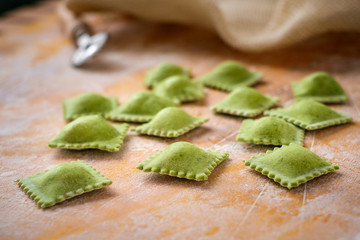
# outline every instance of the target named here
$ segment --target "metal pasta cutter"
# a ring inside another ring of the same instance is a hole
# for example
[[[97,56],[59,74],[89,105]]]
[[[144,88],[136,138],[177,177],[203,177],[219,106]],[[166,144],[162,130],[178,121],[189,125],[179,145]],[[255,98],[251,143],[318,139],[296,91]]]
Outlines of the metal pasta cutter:
[[[79,33],[75,32],[73,37],[76,44],[77,48],[72,56],[71,61],[72,66],[77,67],[81,66],[84,63],[99,52],[105,44],[108,38],[108,33],[104,32],[100,32],[95,34],[96,35],[90,35],[90,33],[84,28],[82,29],[78,29]]]
[[[69,11],[62,2],[58,7],[58,14],[62,20],[64,29],[66,34],[71,36],[77,48],[71,58],[71,65],[75,67],[79,67],[98,53],[103,47],[107,41],[109,36],[107,32],[100,32],[93,35],[90,27],[86,23],[82,22],[78,16],[76,16]]]

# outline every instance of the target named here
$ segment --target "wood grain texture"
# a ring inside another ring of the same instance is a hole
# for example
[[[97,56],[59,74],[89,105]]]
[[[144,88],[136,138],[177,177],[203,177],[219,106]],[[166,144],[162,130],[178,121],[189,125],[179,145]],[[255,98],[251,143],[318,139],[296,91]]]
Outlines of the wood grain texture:
[[[52,12],[55,4],[52,2],[15,12],[0,20],[0,239],[265,239],[360,239],[360,151],[360,55],[359,34],[329,34],[315,38],[296,46],[278,51],[258,54],[249,54],[237,51],[227,46],[213,33],[182,26],[152,24],[121,17],[110,16],[90,19],[100,29],[105,29],[111,33],[110,42],[98,57],[81,69],[72,69],[69,60],[74,50],[69,39],[60,32],[58,18]],[[292,190],[284,188],[244,165],[242,160],[272,148],[236,142],[235,137],[243,119],[212,113],[209,108],[227,95],[222,92],[206,88],[206,100],[182,105],[183,109],[194,115],[210,117],[210,122],[176,139],[163,139],[155,137],[141,136],[130,131],[118,153],[110,153],[93,150],[77,151],[50,149],[46,144],[65,124],[62,113],[62,100],[87,91],[117,96],[122,104],[133,94],[144,89],[142,82],[146,71],[158,63],[170,61],[192,69],[193,76],[200,76],[222,61],[230,59],[239,60],[250,68],[265,73],[265,78],[254,87],[261,92],[281,97],[281,105],[286,106],[294,102],[289,84],[316,70],[327,71],[335,76],[350,96],[350,100],[344,105],[330,105],[335,109],[353,117],[353,123],[306,133],[305,145],[319,155],[340,166],[338,171],[313,180]],[[21,191],[14,181],[36,173],[60,163],[69,162],[78,159],[86,161],[114,182],[109,187],[73,198],[49,209],[42,210]],[[139,171],[135,167],[138,163],[175,141],[189,141],[203,148],[230,152],[230,158],[217,167],[206,182],[198,182]]]

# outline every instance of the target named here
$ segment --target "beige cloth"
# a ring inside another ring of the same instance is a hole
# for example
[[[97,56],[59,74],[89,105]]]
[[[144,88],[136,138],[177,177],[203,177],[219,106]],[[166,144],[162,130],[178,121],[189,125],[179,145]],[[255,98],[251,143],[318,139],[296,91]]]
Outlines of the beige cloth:
[[[172,22],[200,26],[215,30],[227,43],[236,48],[249,51],[259,51],[283,47],[322,33],[332,31],[360,31],[360,0],[67,0],[67,5],[73,12],[80,12],[96,10],[116,11],[133,15],[148,21],[161,22]]]

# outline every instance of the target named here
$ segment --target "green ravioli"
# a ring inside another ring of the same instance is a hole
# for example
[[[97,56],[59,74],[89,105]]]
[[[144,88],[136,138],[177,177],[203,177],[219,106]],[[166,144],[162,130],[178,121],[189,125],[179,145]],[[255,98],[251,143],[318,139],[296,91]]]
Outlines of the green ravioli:
[[[201,83],[191,81],[189,78],[185,77],[178,76],[174,76],[167,79],[161,83],[155,86],[154,91],[156,95],[170,99],[176,103],[187,102],[196,100],[203,99],[205,95],[204,94],[203,87]]]
[[[78,195],[98,189],[111,184],[112,182],[86,163],[82,161],[75,161],[73,162],[60,164],[48,170],[26,178],[17,180],[18,184],[26,193],[32,199],[42,208],[50,207],[60,202]]]
[[[289,145],[285,145],[280,148],[276,148],[272,151],[267,151],[266,154],[261,154],[244,161],[246,166],[248,166],[265,175],[284,186],[290,189],[321,175],[334,171],[339,168],[339,167],[321,158],[311,151],[297,144],[293,143]]]
[[[261,73],[252,72],[245,68],[241,63],[234,61],[225,61],[217,66],[212,70],[208,73],[201,77],[196,80],[202,82],[206,86],[229,92],[232,91],[240,86],[250,86],[258,82],[264,75]]]
[[[59,132],[57,136],[52,139],[49,143],[49,147],[55,148],[76,149],[76,150],[85,149],[98,149],[107,151],[111,152],[118,151],[122,144],[129,126],[128,124],[115,124],[114,126],[107,122],[104,118],[99,115],[92,115],[90,116],[86,116],[80,117],[68,124]]]
[[[63,100],[63,106],[64,116],[65,120],[72,120],[77,118],[81,116],[98,114],[103,115],[108,112],[109,112],[118,106],[118,102],[116,97],[105,97],[95,93],[85,93],[77,96],[73,98]]]
[[[206,117],[198,117],[192,116],[187,113],[179,108],[173,107],[169,107],[162,110],[148,123],[139,126],[131,130],[143,134],[164,137],[177,137],[195,128],[208,121],[210,119]]]
[[[142,91],[135,94],[124,104],[115,109],[109,113],[105,114],[106,118],[111,120],[131,122],[146,122],[151,120],[158,112],[164,108],[169,107],[176,106],[177,104],[170,100],[156,95],[150,92]]]
[[[198,181],[207,180],[212,170],[224,160],[229,157],[229,153],[214,152],[201,149],[190,143],[186,142],[177,142],[170,145],[161,151],[148,158],[148,159],[137,165],[137,168],[146,172],[154,172],[174,176],[181,178],[193,179]]]
[[[300,82],[292,83],[293,94],[297,100],[306,99],[312,99],[320,102],[329,103],[338,103],[345,102],[348,98],[345,92],[339,83],[329,74],[325,72],[316,72],[309,75],[302,79]]]
[[[351,117],[344,114],[339,113],[335,111],[323,104],[313,100],[301,100],[288,107],[271,110],[265,112],[264,115],[275,116],[281,118],[298,126],[307,130],[314,130],[345,123],[353,121]]]
[[[177,65],[170,63],[162,63],[154,68],[147,72],[144,83],[146,87],[153,87],[158,84],[165,80],[167,78],[173,76],[178,76],[189,77],[189,70],[184,69]]]
[[[265,110],[276,105],[280,100],[279,98],[268,96],[262,95],[261,93],[252,88],[246,87],[239,87],[228,95],[226,98],[211,108],[216,112],[229,114],[238,116],[249,117],[253,117],[260,114]]]
[[[275,117],[265,117],[255,120],[247,119],[243,121],[240,129],[238,134],[236,138],[237,141],[241,141],[249,143],[257,144],[272,145],[287,145],[291,143],[296,143],[302,146],[304,137],[304,130],[300,129],[292,124],[285,121],[279,118]]]

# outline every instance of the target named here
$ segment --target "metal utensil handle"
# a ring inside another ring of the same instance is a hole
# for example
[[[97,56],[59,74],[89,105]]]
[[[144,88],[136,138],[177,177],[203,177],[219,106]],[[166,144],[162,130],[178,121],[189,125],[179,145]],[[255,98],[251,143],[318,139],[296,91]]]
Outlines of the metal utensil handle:
[[[60,2],[58,6],[57,7],[57,13],[60,19],[62,29],[67,36],[71,36],[72,40],[77,47],[77,41],[80,36],[81,35],[85,33],[89,35],[91,35],[91,29],[87,24],[82,21],[80,15],[76,15],[69,11],[64,3],[65,2]]]

